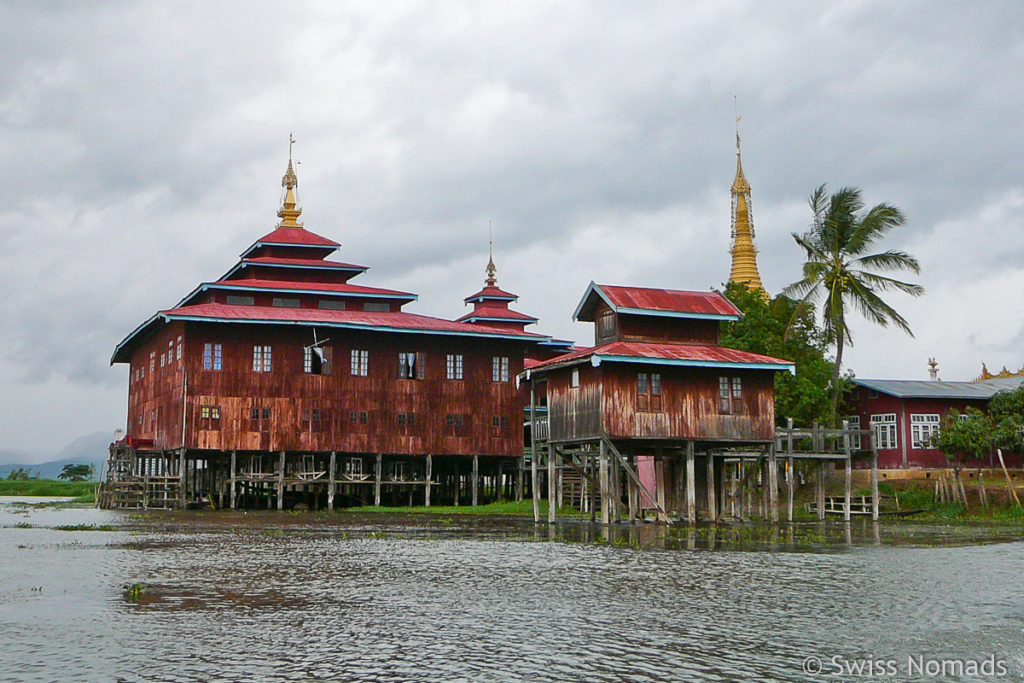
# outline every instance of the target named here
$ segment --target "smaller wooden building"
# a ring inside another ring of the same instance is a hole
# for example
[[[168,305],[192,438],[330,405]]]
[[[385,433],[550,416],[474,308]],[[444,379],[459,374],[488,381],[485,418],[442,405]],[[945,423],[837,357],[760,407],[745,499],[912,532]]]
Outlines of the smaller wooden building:
[[[720,293],[599,285],[591,282],[575,312],[574,319],[594,323],[594,346],[544,361],[527,364],[523,376],[530,384],[535,408],[538,396],[546,396],[546,420],[535,416],[532,437],[535,449],[546,449],[551,472],[566,462],[578,469],[601,492],[603,520],[627,504],[632,515],[649,506],[665,517],[675,507],[681,516],[693,519],[698,503],[715,519],[722,500],[722,467],[727,449],[766,451],[774,441],[774,372],[795,370],[789,361],[727,348],[720,345],[720,323],[739,319],[740,311]],[[698,475],[695,453],[700,451],[701,471]]]

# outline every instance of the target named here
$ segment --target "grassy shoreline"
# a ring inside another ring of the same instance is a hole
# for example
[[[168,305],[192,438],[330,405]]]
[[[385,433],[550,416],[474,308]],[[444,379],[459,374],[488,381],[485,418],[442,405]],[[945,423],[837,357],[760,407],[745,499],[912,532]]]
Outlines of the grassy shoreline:
[[[93,502],[96,483],[88,481],[80,482],[70,482],[58,480],[40,479],[31,479],[27,480],[0,480],[0,496],[51,497],[73,497],[77,503],[88,503]]]

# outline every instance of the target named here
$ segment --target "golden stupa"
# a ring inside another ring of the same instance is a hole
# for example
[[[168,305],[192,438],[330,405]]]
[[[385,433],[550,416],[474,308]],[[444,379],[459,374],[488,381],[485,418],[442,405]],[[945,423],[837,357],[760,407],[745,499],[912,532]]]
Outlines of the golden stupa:
[[[732,264],[729,282],[744,283],[750,289],[763,289],[756,262],[757,251],[753,241],[755,237],[751,209],[750,186],[744,175],[742,167],[739,135],[737,130],[736,140],[737,170],[731,192],[732,197],[731,238],[732,242],[730,250]]]

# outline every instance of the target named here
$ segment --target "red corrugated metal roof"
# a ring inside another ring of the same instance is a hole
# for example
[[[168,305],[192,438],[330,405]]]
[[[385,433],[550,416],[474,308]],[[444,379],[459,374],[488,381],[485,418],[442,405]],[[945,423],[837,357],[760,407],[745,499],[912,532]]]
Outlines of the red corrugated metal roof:
[[[480,318],[511,319],[526,322],[537,322],[537,318],[510,309],[505,306],[496,304],[485,305],[479,305],[471,312],[464,315],[456,320],[460,321],[471,318]]]
[[[514,300],[518,299],[518,296],[512,293],[508,292],[496,287],[486,287],[463,300],[469,302],[480,299],[494,298],[499,299],[509,299]]]
[[[588,349],[582,349],[538,363],[536,367],[547,367],[574,361],[593,356],[600,356],[602,360],[629,359],[644,359],[687,362],[696,365],[703,363],[714,364],[752,364],[778,366],[781,371],[793,366],[793,362],[772,357],[719,346],[616,341]]]
[[[308,259],[273,257],[254,257],[242,259],[243,263],[275,265],[285,265],[306,266],[351,269],[366,271],[369,267],[353,264],[317,259]]]
[[[739,315],[740,311],[719,292],[707,292],[601,285],[597,285],[616,307],[672,312],[729,315]]]
[[[339,248],[340,244],[303,228],[289,227],[279,227],[258,239],[255,244],[262,243],[285,244],[299,246]]]
[[[402,330],[460,334],[511,336],[544,340],[545,336],[512,329],[501,329],[480,325],[472,325],[404,312],[372,312],[344,310],[230,305],[215,302],[160,311],[160,315],[175,318],[198,318],[214,320],[321,324],[341,324]]]
[[[417,298],[415,294],[389,289],[362,286],[345,283],[287,281],[256,279],[218,280],[212,285],[224,285],[234,287],[243,287],[257,289],[285,289],[308,290],[343,293],[376,295],[381,296],[385,295],[412,301]]]

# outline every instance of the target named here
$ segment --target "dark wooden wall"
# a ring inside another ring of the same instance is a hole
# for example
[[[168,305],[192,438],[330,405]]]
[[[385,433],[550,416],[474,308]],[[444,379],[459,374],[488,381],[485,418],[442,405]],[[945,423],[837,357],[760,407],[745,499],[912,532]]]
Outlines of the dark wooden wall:
[[[188,393],[186,444],[188,448],[229,450],[374,452],[404,454],[521,456],[523,444],[521,400],[515,386],[515,377],[522,369],[525,344],[512,340],[320,329],[318,339],[328,338],[334,362],[330,376],[303,373],[303,346],[313,342],[311,328],[267,325],[188,323],[184,332],[185,360],[160,373],[159,348],[178,333],[169,327],[139,346],[133,355],[132,368],[157,349],[157,373],[131,386],[131,390],[146,398],[129,410],[129,435],[155,439],[157,447],[179,447],[181,439],[181,381],[186,370]],[[398,352],[423,353],[424,379],[398,379]],[[252,372],[252,347],[256,344],[272,346],[272,372]],[[223,344],[223,370],[203,370],[203,346],[206,342]],[[366,377],[350,375],[350,352],[353,348],[369,350],[369,371]],[[465,372],[461,381],[445,379],[447,353],[462,353]],[[492,382],[492,356],[509,356],[509,382]],[[162,406],[156,426],[138,429],[137,413],[156,406]],[[220,408],[219,425],[201,419],[202,405]],[[251,410],[270,410],[270,420],[251,421]],[[303,421],[304,411],[320,410],[321,422]],[[399,425],[399,413],[415,415],[413,425]],[[447,415],[462,415],[462,426],[448,425]],[[357,421],[351,422],[351,412],[356,411]]]
[[[718,345],[720,336],[720,322],[715,320],[705,320],[646,315],[622,314],[613,313],[614,327],[610,334],[601,335],[599,321],[602,315],[611,309],[602,301],[595,309],[595,344],[599,345],[615,341],[638,341]]]
[[[734,442],[769,441],[774,437],[774,389],[772,371],[722,370],[643,364],[606,362],[596,369],[589,364],[574,366],[580,369],[580,387],[570,388],[571,367],[559,368],[548,373],[548,396],[551,436],[554,441],[595,438],[603,431],[614,439],[648,439],[729,441]],[[637,398],[637,372],[660,372],[662,385],[661,410],[639,410]],[[744,395],[733,414],[720,414],[718,399],[718,376],[741,377]]]

